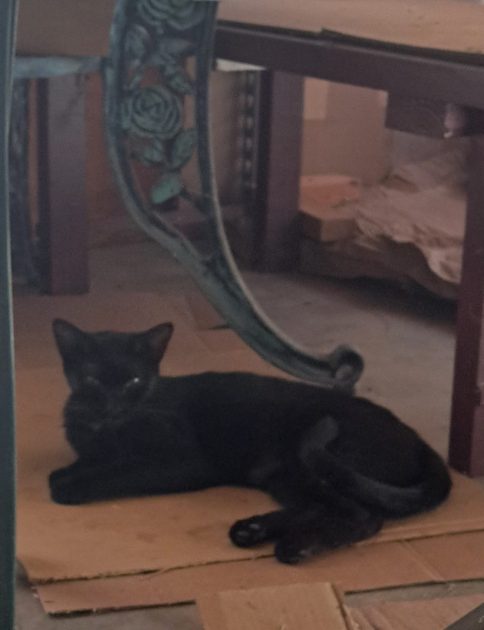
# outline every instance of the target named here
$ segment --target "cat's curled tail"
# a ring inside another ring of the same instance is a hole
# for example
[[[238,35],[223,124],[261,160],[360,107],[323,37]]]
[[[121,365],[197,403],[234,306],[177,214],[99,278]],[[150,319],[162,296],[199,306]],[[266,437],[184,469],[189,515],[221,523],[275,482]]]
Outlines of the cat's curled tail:
[[[452,484],[448,469],[441,457],[422,440],[419,444],[422,464],[420,481],[410,486],[396,486],[366,476],[349,467],[325,448],[314,449],[308,442],[302,444],[300,454],[304,463],[312,473],[328,481],[338,492],[376,509],[387,517],[404,517],[435,508],[448,497]],[[326,418],[318,424],[325,435],[324,443],[329,444],[337,435],[337,426],[332,418]]]

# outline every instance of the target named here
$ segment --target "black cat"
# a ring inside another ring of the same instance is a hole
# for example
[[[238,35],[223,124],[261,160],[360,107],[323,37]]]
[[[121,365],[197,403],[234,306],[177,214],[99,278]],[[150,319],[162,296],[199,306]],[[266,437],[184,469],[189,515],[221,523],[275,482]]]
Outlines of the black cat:
[[[87,333],[64,321],[55,320],[53,329],[71,392],[64,409],[66,438],[79,457],[72,465],[52,472],[49,479],[52,500],[69,505],[120,496],[181,492],[222,485],[250,486],[266,491],[283,506],[278,510],[239,521],[232,526],[229,536],[237,546],[246,547],[274,539],[277,559],[293,564],[313,554],[365,539],[379,532],[384,518],[402,517],[433,508],[446,498],[452,485],[444,462],[414,431],[400,422],[391,412],[364,399],[306,384],[244,373],[209,373],[176,377],[159,377],[158,368],[174,328],[169,322],[137,334],[107,332]]]

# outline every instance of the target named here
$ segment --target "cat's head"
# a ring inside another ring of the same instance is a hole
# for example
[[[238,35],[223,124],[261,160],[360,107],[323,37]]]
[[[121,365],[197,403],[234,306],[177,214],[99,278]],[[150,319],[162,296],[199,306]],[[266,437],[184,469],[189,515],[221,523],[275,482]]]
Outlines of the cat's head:
[[[173,332],[173,324],[164,323],[139,333],[100,332],[86,332],[66,321],[57,318],[53,323],[53,331],[57,346],[63,362],[64,373],[73,392],[89,391],[110,397],[116,397],[135,402],[144,395],[158,376],[159,366]]]

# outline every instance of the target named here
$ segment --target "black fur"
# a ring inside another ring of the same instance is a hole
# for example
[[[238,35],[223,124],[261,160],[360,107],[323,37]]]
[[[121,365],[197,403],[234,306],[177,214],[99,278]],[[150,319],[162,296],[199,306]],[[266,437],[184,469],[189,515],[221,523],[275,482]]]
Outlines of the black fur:
[[[49,480],[52,499],[58,503],[75,504],[121,496],[190,491],[220,485],[239,485],[260,488],[279,501],[282,509],[236,522],[229,532],[234,544],[246,547],[273,539],[278,560],[292,564],[320,551],[332,549],[370,537],[379,530],[385,517],[402,517],[433,508],[447,497],[451,484],[446,464],[414,431],[400,422],[391,412],[367,400],[301,383],[243,373],[207,373],[177,377],[159,377],[158,367],[174,328],[166,323],[139,334],[105,332],[87,333],[64,321],[55,320],[53,329],[71,391],[64,410],[66,438],[78,456],[76,463],[52,473]]]

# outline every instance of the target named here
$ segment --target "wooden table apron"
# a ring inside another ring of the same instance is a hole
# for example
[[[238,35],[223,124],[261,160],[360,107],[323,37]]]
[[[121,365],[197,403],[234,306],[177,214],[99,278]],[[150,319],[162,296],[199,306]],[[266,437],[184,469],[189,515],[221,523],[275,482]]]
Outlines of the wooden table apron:
[[[215,42],[215,55],[220,58],[256,65],[266,69],[265,83],[272,81],[272,95],[265,96],[266,104],[275,106],[286,94],[294,95],[294,74],[381,90],[400,96],[431,100],[484,110],[484,57],[400,47],[393,48],[368,41],[319,37],[312,34],[282,32],[252,25],[219,22]],[[473,136],[469,163],[468,199],[461,285],[459,298],[449,453],[450,464],[459,470],[474,475],[484,475],[484,332],[484,140],[482,136]],[[261,190],[271,190],[269,178],[283,179],[285,199],[298,200],[300,139],[292,139],[292,148],[296,153],[294,162],[287,158],[287,152],[282,155],[268,142],[267,133],[260,143],[264,148],[258,182]],[[278,214],[278,197],[265,196],[264,201],[267,225],[278,224],[271,234],[282,235],[281,240],[268,243],[269,252],[280,251],[280,245],[288,240],[287,233],[293,228],[297,205]],[[300,129],[300,120],[294,119],[294,128]],[[288,164],[292,164],[292,173],[287,177]],[[286,174],[284,178],[278,177],[281,172]]]

